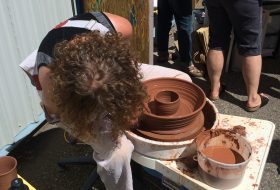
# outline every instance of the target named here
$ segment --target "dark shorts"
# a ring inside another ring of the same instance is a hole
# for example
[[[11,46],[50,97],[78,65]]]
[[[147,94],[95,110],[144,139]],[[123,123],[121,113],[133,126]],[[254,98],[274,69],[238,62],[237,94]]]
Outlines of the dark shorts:
[[[207,6],[209,18],[209,25],[210,33],[209,48],[212,49],[225,51],[229,48],[231,30],[233,29],[235,38],[240,55],[247,56],[251,56],[260,55],[261,51],[261,38],[262,18],[261,13],[262,9],[261,4],[261,0],[207,0]]]

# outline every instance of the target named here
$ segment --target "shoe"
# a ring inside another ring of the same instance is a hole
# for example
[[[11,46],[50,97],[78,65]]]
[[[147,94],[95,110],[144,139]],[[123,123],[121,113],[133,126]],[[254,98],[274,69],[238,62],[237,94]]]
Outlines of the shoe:
[[[192,65],[187,68],[187,72],[190,76],[195,77],[203,77],[204,75],[204,71],[200,70],[193,65]]]
[[[266,105],[269,101],[269,100],[268,96],[262,93],[259,94],[259,95],[261,99],[261,104],[257,106],[253,107],[251,107],[245,106],[245,110],[249,112],[254,112],[258,110],[260,108]]]
[[[210,100],[214,102],[215,101],[219,100],[220,99],[220,95],[221,95],[225,92],[226,86],[222,84],[220,87],[219,91],[219,95],[217,96],[213,96],[209,95],[208,99],[209,97]]]

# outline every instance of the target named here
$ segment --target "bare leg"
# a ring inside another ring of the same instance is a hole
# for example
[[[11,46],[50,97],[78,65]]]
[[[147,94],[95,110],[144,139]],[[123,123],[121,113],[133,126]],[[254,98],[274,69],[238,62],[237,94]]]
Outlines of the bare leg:
[[[207,66],[208,74],[211,84],[211,89],[210,96],[214,97],[218,97],[219,96],[220,84],[220,78],[221,76],[224,63],[224,56],[223,51],[215,50],[209,50],[207,58]]]
[[[247,93],[248,97],[247,106],[249,107],[253,107],[257,106],[261,104],[261,100],[259,95],[258,94],[258,89],[261,71],[262,63],[261,55],[257,55],[259,56],[250,56],[244,57],[244,62],[242,68],[243,77],[246,85]]]

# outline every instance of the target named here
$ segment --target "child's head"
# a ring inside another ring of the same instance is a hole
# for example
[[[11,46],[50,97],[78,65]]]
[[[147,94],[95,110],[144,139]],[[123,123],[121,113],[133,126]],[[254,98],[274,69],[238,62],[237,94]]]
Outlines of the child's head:
[[[128,44],[122,39],[120,35],[109,33],[102,37],[98,31],[81,34],[69,41],[64,41],[56,45],[55,50],[54,62],[49,66],[51,70],[51,76],[53,84],[53,100],[57,106],[60,117],[62,121],[73,126],[72,131],[78,136],[82,136],[91,132],[95,121],[105,113],[109,113],[114,126],[115,135],[118,135],[119,131],[128,129],[133,121],[139,114],[142,110],[143,103],[146,97],[145,89],[140,80],[139,67],[132,53]]]

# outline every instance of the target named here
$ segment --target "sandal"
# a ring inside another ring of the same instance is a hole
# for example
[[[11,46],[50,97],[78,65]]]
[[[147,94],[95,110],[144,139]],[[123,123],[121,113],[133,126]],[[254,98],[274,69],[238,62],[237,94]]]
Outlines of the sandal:
[[[204,75],[204,71],[200,70],[193,65],[192,65],[187,68],[187,72],[190,76],[195,77],[203,77]]]
[[[214,102],[215,101],[220,99],[220,95],[221,95],[225,92],[226,86],[222,84],[220,87],[219,91],[219,95],[217,96],[213,96],[209,95],[209,99]]]
[[[261,99],[261,104],[257,106],[253,107],[251,107],[245,106],[245,110],[249,112],[254,112],[258,110],[260,108],[266,105],[269,101],[269,100],[268,96],[262,93],[259,94],[259,95]]]

